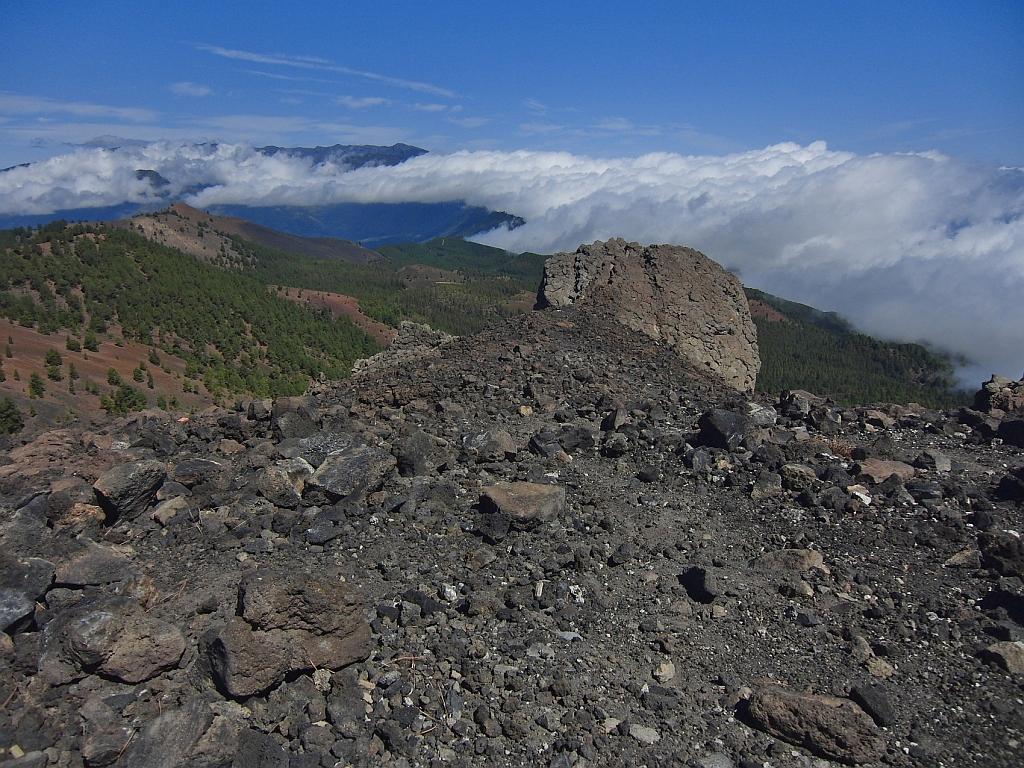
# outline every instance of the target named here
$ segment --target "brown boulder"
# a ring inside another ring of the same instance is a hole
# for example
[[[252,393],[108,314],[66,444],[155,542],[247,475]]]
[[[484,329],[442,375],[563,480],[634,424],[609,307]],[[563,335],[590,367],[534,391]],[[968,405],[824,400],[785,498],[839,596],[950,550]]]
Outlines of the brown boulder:
[[[481,489],[481,508],[484,513],[497,513],[507,516],[512,526],[522,529],[534,527],[542,523],[556,519],[566,508],[566,492],[564,486],[521,482],[506,482],[493,485]]]
[[[222,629],[211,631],[204,640],[205,651],[213,676],[224,691],[232,697],[246,697],[263,691],[281,682],[289,673],[320,668],[335,670],[366,658],[371,650],[370,632],[363,615],[362,602],[356,592],[344,583],[301,573],[262,569],[246,575],[239,587],[239,601],[243,615],[232,617]]]
[[[755,726],[780,739],[805,748],[823,757],[850,764],[857,764],[875,761],[884,754],[885,745],[872,718],[851,700],[796,692],[779,686],[769,685],[757,690],[749,701],[749,715]]]
[[[1024,378],[1018,381],[997,375],[993,375],[974,396],[974,409],[983,413],[989,413],[993,411],[1011,411],[1024,408]]]
[[[575,305],[611,312],[617,321],[666,344],[697,367],[715,375],[739,391],[752,391],[760,365],[756,332],[740,280],[697,250],[673,245],[652,245],[647,247],[617,239],[580,246],[575,253],[559,253],[547,259],[538,303],[542,308]]]
[[[869,481],[873,483],[880,483],[886,480],[894,474],[898,477],[901,482],[905,482],[910,479],[916,474],[916,470],[911,465],[898,461],[890,461],[872,458],[868,458],[858,463],[855,467],[856,478],[861,482]]]
[[[82,678],[89,672],[104,674],[132,684],[150,679],[160,672],[173,667],[180,661],[185,649],[184,637],[178,628],[144,613],[136,600],[118,597],[90,601],[63,612],[45,627],[43,652],[39,663],[40,677],[52,684],[61,684]]]
[[[801,572],[816,568],[826,573],[830,570],[825,566],[822,554],[819,550],[795,549],[783,549],[764,553],[755,560],[755,564],[770,570],[789,571],[797,571]]]
[[[1012,674],[1019,675],[1024,675],[1024,642],[1018,641],[1004,641],[989,645],[981,655],[987,660],[996,664]]]

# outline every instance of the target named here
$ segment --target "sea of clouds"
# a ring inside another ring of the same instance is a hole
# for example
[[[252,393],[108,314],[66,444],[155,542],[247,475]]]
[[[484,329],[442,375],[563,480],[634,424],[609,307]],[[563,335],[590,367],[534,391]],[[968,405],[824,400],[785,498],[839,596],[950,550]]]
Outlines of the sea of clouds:
[[[970,359],[962,378],[971,387],[993,372],[1019,379],[1024,363],[1024,169],[969,163],[936,153],[859,155],[829,150],[823,142],[802,146],[787,143],[727,156],[684,156],[659,152],[635,158],[599,159],[565,153],[480,151],[421,156],[392,167],[348,168],[279,154],[269,157],[245,145],[158,142],[115,149],[82,149],[0,173],[0,214],[44,214],[57,210],[181,198],[200,208],[216,204],[305,205],[350,202],[444,202],[457,200],[522,216],[528,223],[512,231],[498,230],[474,239],[511,250],[549,253],[612,236],[645,243],[693,245],[738,274],[747,285],[844,315],[862,331],[890,340],[923,342]],[[171,183],[160,190],[135,175],[137,169],[153,169]]]

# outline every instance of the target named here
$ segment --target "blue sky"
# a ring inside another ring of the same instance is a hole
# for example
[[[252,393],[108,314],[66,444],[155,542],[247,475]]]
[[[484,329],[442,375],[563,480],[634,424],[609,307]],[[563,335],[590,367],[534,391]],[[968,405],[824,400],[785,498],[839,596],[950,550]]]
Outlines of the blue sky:
[[[972,360],[963,378],[971,386],[993,372],[1018,378],[1024,370],[1024,18],[1024,1],[920,2],[561,2],[193,3],[107,2],[3,3],[0,10],[0,167],[29,164],[0,174],[0,215],[39,216],[130,202],[158,207],[178,198],[197,206],[463,201],[524,217],[526,225],[477,238],[510,250],[550,253],[608,237],[694,246],[738,273],[746,284],[846,316],[861,330],[883,338],[926,343]],[[393,167],[359,168],[255,152],[254,147],[399,142],[420,146],[430,153]],[[138,169],[155,170],[168,184],[156,185]]]
[[[968,160],[1024,166],[1024,2],[653,2],[634,4],[610,2],[449,2],[165,3],[108,1],[5,3],[0,11],[0,28],[6,30],[0,63],[0,167],[37,160],[104,134],[140,140],[183,139],[289,145],[407,142],[439,153],[460,150],[558,150],[598,157],[636,156],[651,151],[723,155],[785,142],[827,141],[828,147],[862,154],[932,150]]]

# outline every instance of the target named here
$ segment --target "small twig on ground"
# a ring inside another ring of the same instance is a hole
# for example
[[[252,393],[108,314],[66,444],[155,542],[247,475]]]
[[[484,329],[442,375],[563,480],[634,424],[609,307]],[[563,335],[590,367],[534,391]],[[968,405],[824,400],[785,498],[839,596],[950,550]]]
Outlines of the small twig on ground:
[[[123,754],[126,750],[132,741],[136,732],[133,728],[130,733],[128,739],[118,752],[117,757],[114,762],[119,761]]]
[[[20,684],[15,684],[15,685],[11,693],[8,697],[3,703],[0,707],[6,709],[13,700],[20,690]]]
[[[394,663],[404,662],[405,661],[410,662],[414,665],[416,661],[422,661],[426,658],[422,656],[407,655],[403,656],[399,656],[392,658],[389,662],[385,662],[380,666],[390,666]]]

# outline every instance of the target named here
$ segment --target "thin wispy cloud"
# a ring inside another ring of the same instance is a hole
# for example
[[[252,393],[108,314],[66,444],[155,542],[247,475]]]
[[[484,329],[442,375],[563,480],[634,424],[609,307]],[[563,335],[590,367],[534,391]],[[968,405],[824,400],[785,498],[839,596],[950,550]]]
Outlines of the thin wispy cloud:
[[[303,96],[331,98],[333,94],[321,91],[314,91],[302,89],[289,88],[287,89],[282,88],[280,89],[274,89],[280,93],[293,94]]]
[[[441,112],[449,108],[443,104],[432,103],[428,104],[423,104],[417,103],[412,105],[412,108],[419,111],[428,112]]]
[[[599,132],[604,132],[624,135],[661,136],[663,132],[660,126],[654,125],[637,125],[624,118],[618,117],[601,119],[593,125],[593,129]]]
[[[117,107],[106,105],[83,102],[60,102],[41,97],[25,96],[0,91],[0,114],[13,115],[70,114],[81,117],[114,118],[136,122],[146,122],[155,120],[159,117],[159,113],[146,109]]]
[[[204,97],[212,94],[212,89],[206,86],[191,82],[186,81],[174,83],[170,85],[170,90],[177,95],[195,97]]]
[[[659,152],[636,157],[598,159],[564,152],[459,151],[448,155],[427,154],[393,167],[348,168],[279,155],[269,158],[246,145],[163,143],[104,151],[83,149],[0,174],[0,213],[22,214],[153,199],[156,190],[135,178],[135,168],[152,168],[170,181],[173,196],[202,187],[185,199],[200,208],[218,204],[323,205],[345,202],[444,202],[457,200],[522,216],[528,223],[512,231],[498,230],[475,239],[515,251],[574,250],[580,243],[620,236],[645,243],[673,243],[694,246],[740,274],[746,284],[847,316],[865,333],[902,341],[924,341],[972,359],[977,365],[966,377],[972,385],[992,372],[1018,377],[1024,369],[1024,301],[1024,171],[965,162],[937,153],[859,155],[829,150],[824,143],[775,145],[754,151],[696,156]],[[318,127],[346,144],[409,140],[398,129],[319,123]],[[282,131],[309,128],[302,121],[275,126]]]
[[[200,50],[230,59],[313,70],[329,71],[354,76],[387,84],[406,89],[452,98],[457,97],[453,91],[427,83],[392,77],[372,72],[358,70],[342,66],[321,58],[301,56],[269,55],[202,44],[194,46]]]
[[[520,123],[519,130],[521,135],[530,135],[559,133],[565,131],[567,126],[563,125],[542,123]]]
[[[477,117],[456,118],[450,117],[447,121],[464,128],[473,129],[479,128],[491,121],[489,118]]]
[[[297,77],[267,72],[259,70],[244,69],[240,72],[247,74],[251,74],[268,78],[286,81],[301,82],[315,81],[324,82],[329,82],[322,80],[318,80],[314,78],[302,77]]]
[[[392,104],[391,100],[379,97],[366,97],[358,98],[350,96],[342,96],[335,99],[336,103],[347,107],[351,109],[366,109],[372,107]]]

